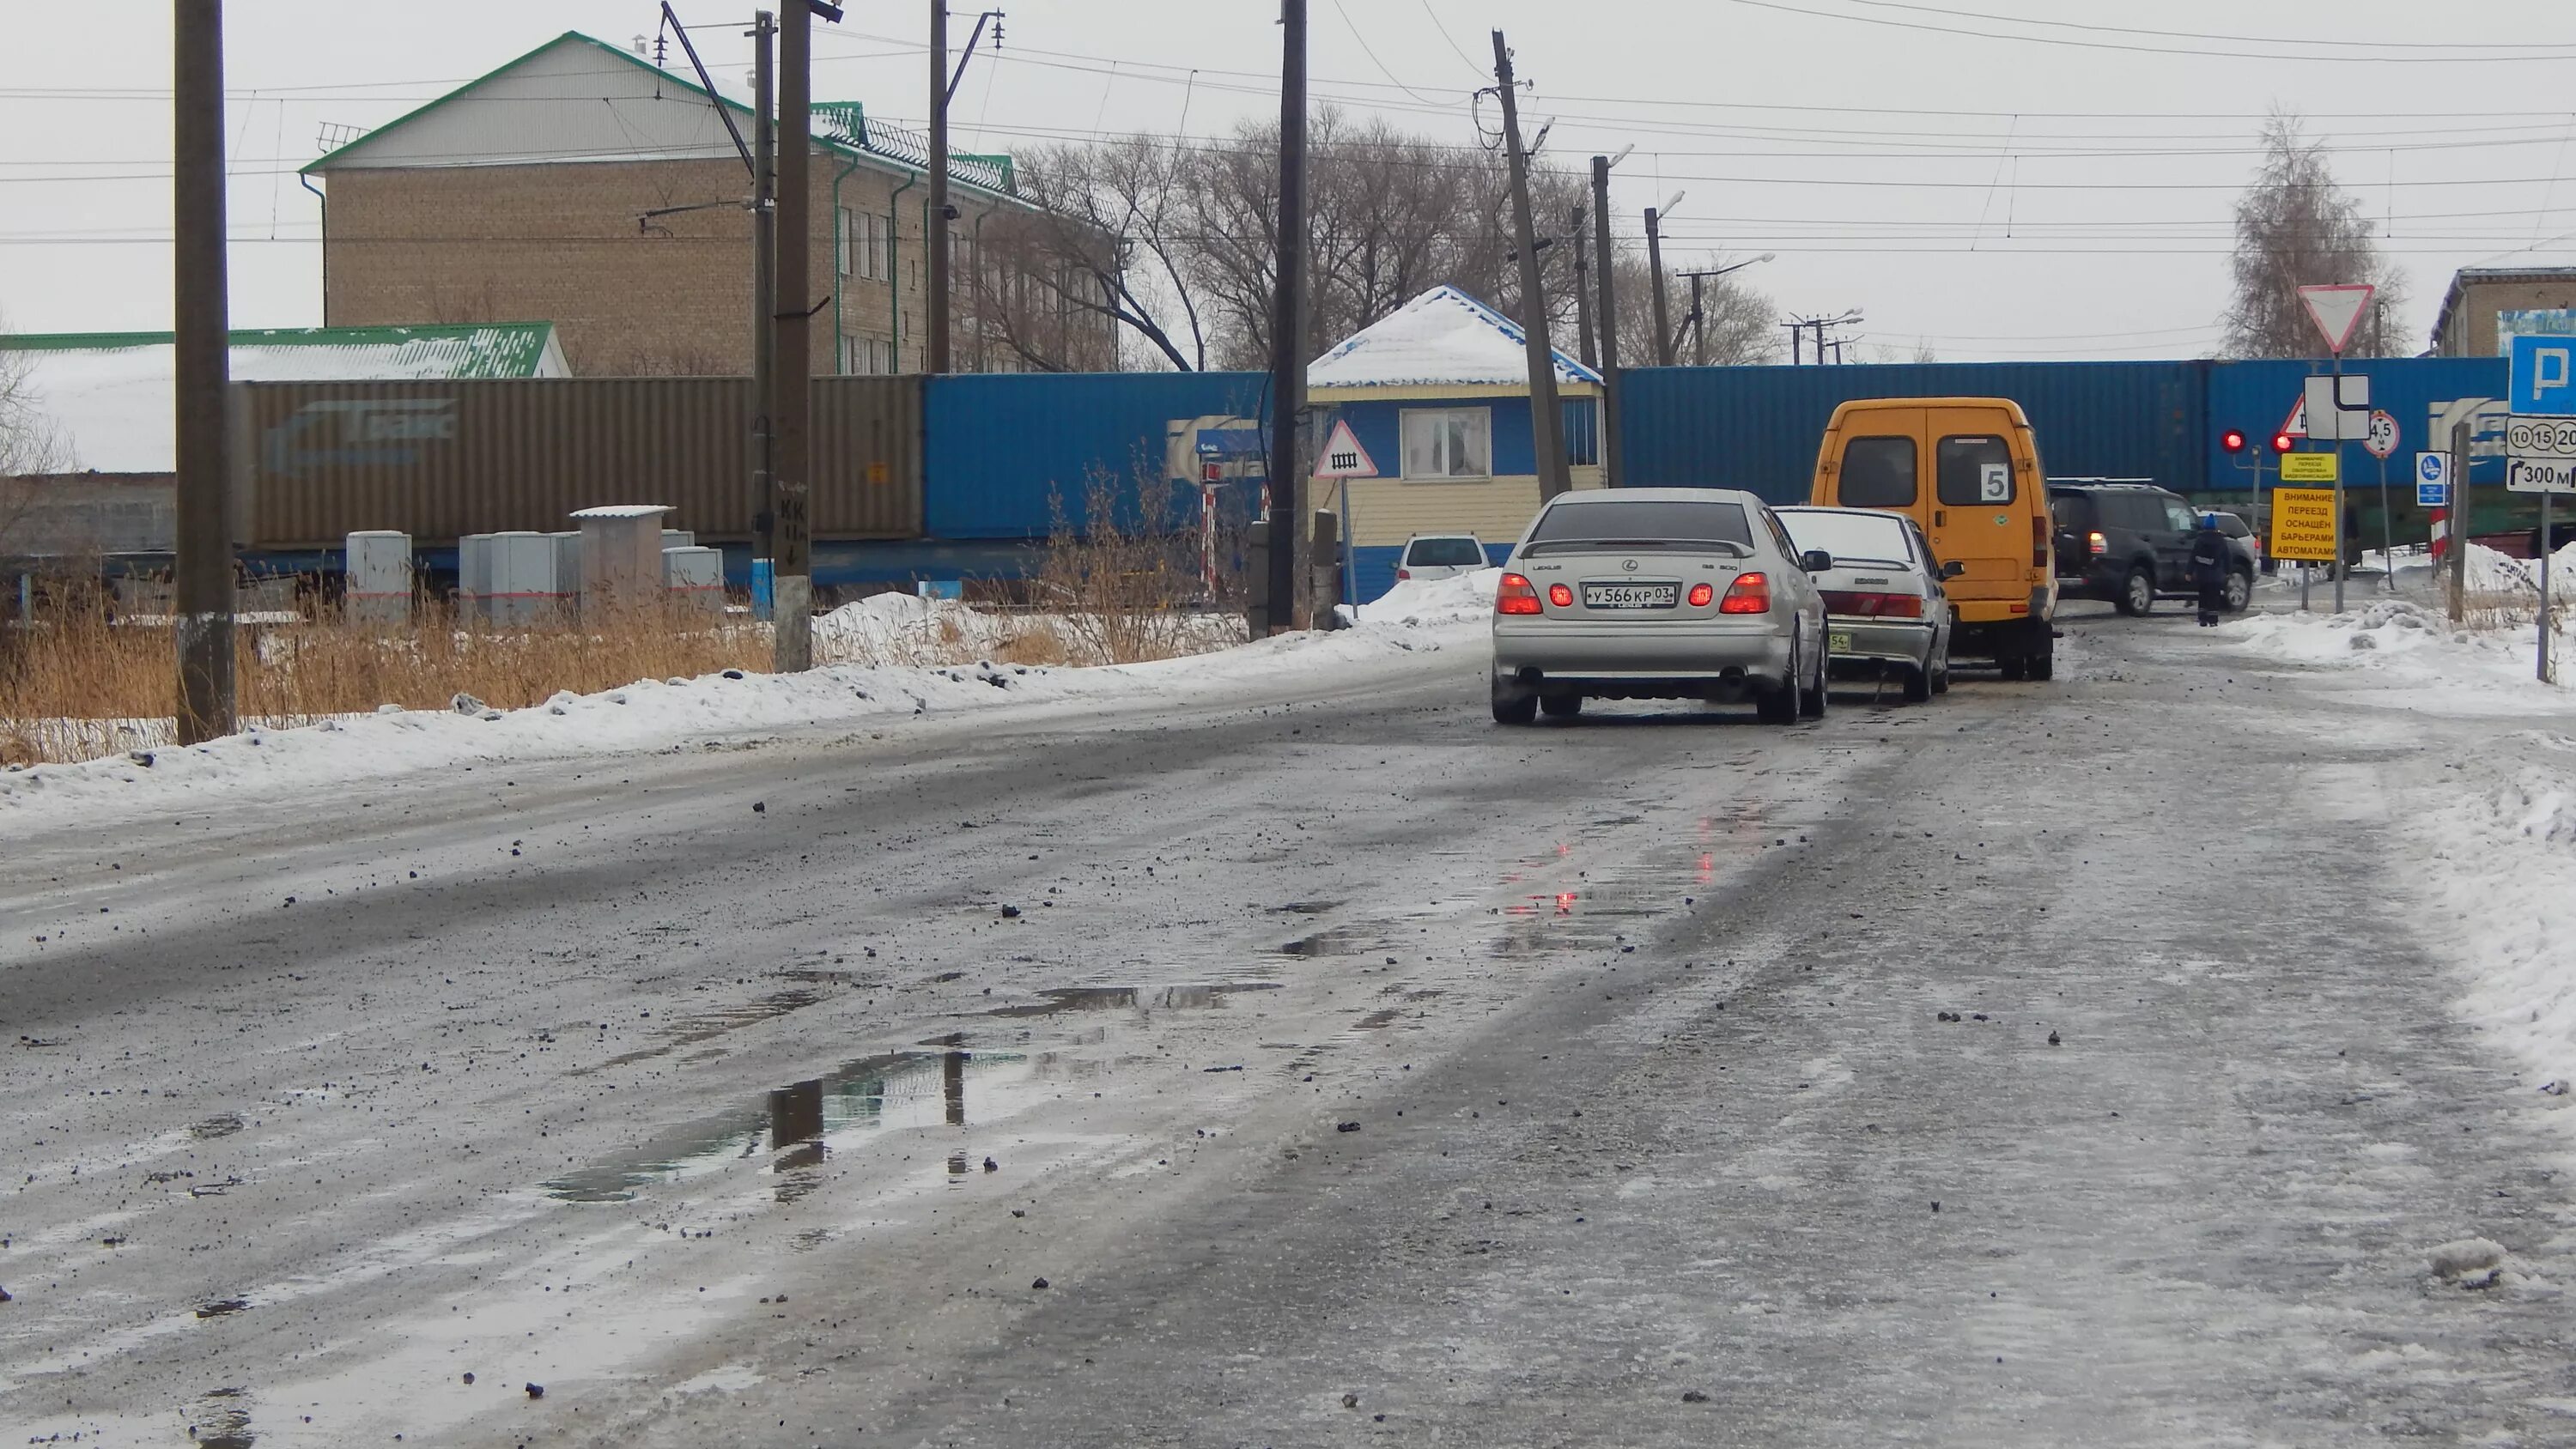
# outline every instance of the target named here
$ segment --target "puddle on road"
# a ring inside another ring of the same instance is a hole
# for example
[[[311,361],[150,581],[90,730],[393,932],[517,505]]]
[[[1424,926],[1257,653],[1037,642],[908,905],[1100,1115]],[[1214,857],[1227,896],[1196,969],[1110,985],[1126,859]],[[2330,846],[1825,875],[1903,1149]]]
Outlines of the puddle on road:
[[[1122,1010],[1199,1010],[1223,1008],[1227,997],[1236,993],[1277,990],[1279,982],[1230,982],[1224,983],[1154,987],[1115,986],[1048,988],[1041,991],[1041,1001],[994,1008],[981,1014],[997,1018],[1031,1018],[1070,1012]]]
[[[889,1126],[926,1126],[935,1084],[939,1120],[959,1128],[967,1124],[970,1082],[1008,1068],[1028,1076],[1029,1058],[1019,1054],[973,1053],[954,1049],[892,1052],[854,1060],[823,1076],[770,1091],[761,1105],[683,1127],[628,1154],[540,1183],[540,1190],[560,1202],[591,1204],[633,1201],[644,1188],[718,1171],[728,1163],[770,1155],[769,1169],[781,1176],[780,1199],[791,1201],[813,1188],[814,1174],[841,1135]]]
[[[1320,915],[1328,913],[1342,905],[1342,901],[1328,900],[1308,900],[1291,902],[1269,908],[1270,912],[1276,914]]]
[[[1351,928],[1334,928],[1289,942],[1278,948],[1278,954],[1302,958],[1339,956],[1355,954],[1364,949],[1360,932]]]
[[[204,1304],[195,1310],[195,1317],[201,1320],[227,1316],[241,1312],[251,1306],[248,1300],[243,1298],[230,1298]]]
[[[603,1069],[634,1064],[713,1039],[734,1030],[787,1015],[824,999],[824,992],[800,987],[769,994],[753,1001],[678,1018],[661,1027],[665,1039],[657,1045],[623,1053],[590,1068],[578,1069],[570,1075],[587,1075]]]
[[[214,1139],[242,1131],[245,1123],[238,1115],[228,1113],[206,1119],[194,1124],[188,1129],[192,1136],[202,1139]]]

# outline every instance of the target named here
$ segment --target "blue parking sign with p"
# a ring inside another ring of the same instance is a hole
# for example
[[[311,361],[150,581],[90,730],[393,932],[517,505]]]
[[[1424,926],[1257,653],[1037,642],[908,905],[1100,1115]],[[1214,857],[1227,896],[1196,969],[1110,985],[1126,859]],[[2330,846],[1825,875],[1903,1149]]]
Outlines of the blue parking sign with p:
[[[2513,414],[2531,416],[2576,416],[2576,337],[2517,335],[2511,339],[2510,364],[2510,409]]]

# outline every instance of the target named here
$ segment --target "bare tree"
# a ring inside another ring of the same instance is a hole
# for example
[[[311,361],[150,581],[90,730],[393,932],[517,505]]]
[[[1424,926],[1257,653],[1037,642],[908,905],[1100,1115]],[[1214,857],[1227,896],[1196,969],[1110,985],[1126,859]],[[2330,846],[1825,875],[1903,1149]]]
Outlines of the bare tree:
[[[1146,347],[1157,364],[1179,370],[1205,370],[1209,360],[1209,340],[1198,296],[1189,283],[1202,169],[1199,156],[1179,139],[1140,134],[1099,145],[1061,145],[1032,153],[1018,169],[1022,195],[1039,209],[1034,213],[997,214],[986,242],[988,266],[1016,279],[1007,290],[1028,293],[1026,302],[996,308],[1001,339],[1021,360],[1043,371],[1074,365],[1038,322],[1045,315],[1106,318]]]
[[[2275,110],[2260,132],[2264,158],[2255,178],[2236,204],[2236,247],[2231,262],[2234,296],[2226,321],[2226,353],[2239,358],[2310,358],[2326,351],[2297,297],[2298,286],[2337,283],[2375,283],[2381,303],[2403,309],[2405,276],[2376,249],[2360,200],[2337,184],[2324,143],[2308,139],[2296,114]],[[2377,355],[2382,341],[2376,329],[2362,329],[2353,340],[2352,355]]]
[[[20,530],[33,510],[40,477],[67,471],[76,465],[62,432],[45,413],[33,382],[33,358],[26,352],[0,348],[0,556],[10,553]]]
[[[1039,153],[1023,169],[1023,191],[1045,211],[1016,221],[993,246],[1003,293],[1026,283],[1064,305],[1103,312],[1131,334],[1150,361],[1183,369],[1266,366],[1274,285],[1278,175],[1275,127],[1248,122],[1220,141],[1190,144],[1151,135]],[[1515,316],[1522,310],[1509,216],[1508,168],[1499,150],[1470,144],[1446,144],[1327,108],[1309,126],[1311,290],[1305,351],[1313,356],[1437,284],[1453,284]],[[1552,323],[1569,331],[1574,317],[1572,237],[1543,242],[1541,261]],[[1541,165],[1533,174],[1534,208],[1541,217],[1565,217],[1582,198],[1582,179]],[[1041,307],[1032,319],[1003,318],[994,325],[1007,345],[1035,368],[1059,365],[1044,342],[1047,320]]]

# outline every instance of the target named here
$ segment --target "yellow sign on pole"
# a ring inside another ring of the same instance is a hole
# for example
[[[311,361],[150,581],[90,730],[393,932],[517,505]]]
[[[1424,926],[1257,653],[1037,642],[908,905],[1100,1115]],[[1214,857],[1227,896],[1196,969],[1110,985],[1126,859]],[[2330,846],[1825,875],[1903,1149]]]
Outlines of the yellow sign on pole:
[[[2331,562],[2338,559],[2337,514],[2333,489],[2277,488],[2272,492],[2270,557],[2300,562]],[[2284,463],[2297,456],[2316,456],[2331,459],[2332,455],[2290,455],[2284,455]]]
[[[2279,476],[2284,483],[2333,483],[2339,480],[2339,454],[2330,452],[2318,453],[2294,453],[2281,455]]]

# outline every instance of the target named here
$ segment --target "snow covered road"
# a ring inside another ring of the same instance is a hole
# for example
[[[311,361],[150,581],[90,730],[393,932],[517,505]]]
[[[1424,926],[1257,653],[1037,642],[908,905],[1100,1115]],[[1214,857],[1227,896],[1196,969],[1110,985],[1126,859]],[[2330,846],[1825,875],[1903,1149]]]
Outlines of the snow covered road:
[[[2169,616],[2077,622],[2055,687],[1970,681],[1931,708],[1874,710],[1850,694],[1823,724],[1773,732],[1741,714],[1631,705],[1523,732],[1486,722],[1478,651],[1460,648],[1128,707],[1048,705],[642,755],[590,754],[407,774],[372,794],[273,792],[107,831],[51,814],[13,840],[0,931],[0,1429],[95,1444],[1032,1445],[1437,1443],[1678,1445],[2576,1443],[2564,1179],[2570,1122],[2509,1045],[2454,1011],[2463,986],[2425,929],[2408,801],[2431,785],[2421,717],[2330,671],[2262,662]],[[2490,1288],[2435,1276],[2432,1249],[2479,1236],[2506,1250]]]

